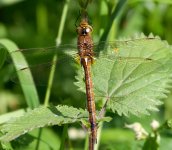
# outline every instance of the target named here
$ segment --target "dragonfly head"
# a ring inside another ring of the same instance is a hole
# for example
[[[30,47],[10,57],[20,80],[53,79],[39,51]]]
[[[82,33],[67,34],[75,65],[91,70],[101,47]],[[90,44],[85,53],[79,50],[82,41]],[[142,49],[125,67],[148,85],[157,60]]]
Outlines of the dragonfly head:
[[[91,34],[93,29],[92,28],[88,23],[89,22],[83,21],[82,20],[80,24],[77,28],[77,32],[80,36],[84,36],[89,35]]]

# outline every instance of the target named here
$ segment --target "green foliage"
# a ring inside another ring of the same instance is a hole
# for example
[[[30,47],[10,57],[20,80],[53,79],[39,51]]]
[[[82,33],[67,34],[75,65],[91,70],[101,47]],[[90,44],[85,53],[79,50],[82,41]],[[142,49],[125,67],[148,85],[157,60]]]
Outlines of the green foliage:
[[[23,109],[19,109],[19,110],[7,113],[0,116],[0,124],[2,124],[6,122],[12,118],[18,117],[22,116],[25,112],[25,110]]]
[[[27,69],[21,72],[18,72],[18,70],[26,68],[28,68],[28,65],[24,57],[21,52],[15,52],[19,49],[18,48],[15,43],[7,39],[0,39],[0,43],[5,47],[6,53],[8,50],[8,52],[14,63],[14,65],[17,71],[18,77],[19,79],[24,93],[29,107],[32,108],[37,107],[39,105],[39,101],[37,93],[33,80],[31,73],[29,69]],[[30,84],[24,84],[22,83],[27,83],[26,82]],[[1,51],[3,51],[2,49]]]
[[[34,149],[37,147],[37,143],[38,139],[36,138],[39,133],[40,133],[38,129],[36,130],[34,130],[28,134],[21,136],[15,140],[12,141],[11,144],[12,145],[14,149],[21,150],[29,150]],[[42,131],[41,129],[41,133],[42,135],[40,139],[39,138],[40,146],[39,144],[39,149],[43,150],[52,149],[59,149],[60,142],[60,138],[56,135],[55,134],[51,129],[45,128]]]
[[[52,106],[48,107],[41,107],[37,108],[32,111],[30,111],[22,117],[17,118],[10,121],[5,124],[1,127],[1,132],[5,133],[4,134],[4,136],[1,136],[0,140],[5,141],[10,141],[16,138],[21,135],[26,133],[36,128],[44,127],[45,126],[60,125],[64,124],[77,122],[87,118],[87,111],[86,111],[82,109],[77,109],[72,107],[64,106],[58,106],[56,107]]]
[[[143,34],[142,36],[134,37],[133,39],[129,39],[113,42],[108,50],[119,49],[115,56],[112,52],[109,57],[105,58],[104,54],[97,59],[92,69],[93,76],[94,90],[95,95],[97,98],[97,100],[101,100],[102,98],[109,99],[107,105],[114,113],[116,112],[120,115],[125,114],[127,117],[129,113],[137,115],[142,114],[148,114],[148,110],[156,110],[158,105],[162,104],[161,99],[166,97],[166,95],[169,91],[170,85],[172,81],[171,76],[172,71],[171,67],[172,61],[171,63],[172,57],[171,48],[165,41],[161,41],[159,38],[151,36],[146,38]],[[85,91],[84,86],[82,73],[78,73],[77,79],[79,80],[76,84],[79,88],[83,87],[81,91]]]
[[[10,143],[6,143],[5,141],[5,143],[1,142],[0,148],[3,150],[13,150],[13,149]]]
[[[100,50],[107,50],[107,52],[101,53],[93,65],[92,70],[97,107],[98,110],[107,99],[108,114],[114,118],[110,123],[104,123],[105,128],[101,128],[102,134],[99,149],[123,149],[132,150],[144,148],[147,149],[158,149],[162,150],[171,149],[171,118],[171,98],[165,101],[165,107],[155,114],[159,120],[166,120],[156,132],[158,136],[155,136],[154,131],[149,133],[149,135],[144,142],[134,141],[133,135],[129,131],[122,128],[124,123],[134,121],[134,119],[121,117],[115,114],[126,115],[133,114],[137,116],[141,114],[148,114],[151,110],[156,111],[159,106],[167,96],[171,89],[171,47],[165,42],[156,37],[151,36],[147,37],[139,35],[138,37],[123,39],[119,41],[104,44],[100,42]],[[50,1],[32,1],[26,0],[11,7],[2,7],[8,5],[7,0],[2,0],[1,4],[1,22],[0,31],[6,30],[5,34],[0,32],[0,37],[6,36],[16,42],[19,47],[43,47],[55,44],[56,37],[56,44],[76,43],[75,25],[78,15],[78,11],[87,8],[88,16],[92,19],[94,32],[93,33],[94,41],[105,41],[108,39],[113,40],[117,37],[130,35],[136,32],[143,32],[147,34],[151,32],[170,42],[172,41],[171,22],[172,6],[167,4],[172,4],[171,0],[121,0],[117,1],[113,0],[92,1],[88,0],[77,0],[81,8],[77,8],[74,2],[67,0],[65,2],[65,11],[61,11],[64,1],[56,0],[57,3]],[[33,129],[50,125],[61,125],[67,123],[81,122],[86,127],[91,127],[87,120],[87,112],[81,109],[77,109],[68,107],[70,105],[85,108],[85,98],[81,92],[77,92],[73,85],[74,78],[76,70],[70,68],[64,63],[62,67],[57,66],[57,70],[58,74],[55,78],[53,85],[59,84],[52,89],[52,93],[50,98],[52,103],[61,103],[69,105],[67,106],[50,107],[56,109],[63,107],[62,114],[55,119],[55,113],[49,109],[41,107],[27,113],[22,117],[10,121],[4,124],[1,129],[5,132],[1,138],[4,140],[12,139],[28,132],[32,136],[24,135],[10,143],[1,142],[0,149],[35,149],[38,140],[40,143],[39,150],[54,149],[59,148],[60,139],[55,136],[61,134],[59,130],[53,130],[53,134],[47,131],[38,137],[38,133],[34,134],[28,131]],[[27,102],[27,106],[33,108],[39,106],[39,100],[43,103],[45,91],[40,87],[36,89],[31,75],[28,69],[23,69],[32,65],[27,62],[19,51],[17,53],[13,52],[19,48],[10,42],[2,40],[0,48],[0,79],[0,90],[10,90],[15,93],[22,95],[20,89],[8,80],[13,72],[12,64],[8,65],[4,62],[7,50],[13,61],[17,71],[23,67],[22,71],[17,72],[20,83]],[[81,91],[85,91],[85,86],[83,80],[83,71],[79,69],[77,76],[78,83],[76,83],[78,87]],[[78,140],[74,141],[70,140],[69,145],[70,149],[74,144],[73,149],[83,147],[83,143],[79,143]],[[1,123],[10,118],[10,114],[15,118],[16,114],[12,112],[11,114],[7,113],[1,117]],[[97,117],[98,123],[104,121],[109,121],[112,117],[98,117],[99,111],[97,111]],[[46,69],[41,72],[37,69],[39,78],[50,72]],[[23,107],[23,101],[16,100],[21,106],[16,105],[16,103],[11,104],[14,108]],[[142,119],[142,126],[146,126],[149,121]],[[77,114],[83,111],[86,114],[78,118]],[[65,148],[68,143],[64,138],[62,143]],[[4,107],[3,101],[0,98],[1,109]],[[57,26],[61,24],[59,30],[57,39]],[[155,117],[154,115],[150,115],[149,120]],[[37,91],[42,98],[38,99]],[[10,1],[10,3],[20,1],[18,0]],[[64,37],[61,36],[64,27]],[[66,50],[72,51],[69,46]],[[60,116],[67,112],[66,116]],[[70,12],[66,11],[69,6]],[[161,140],[158,144],[159,135]],[[61,15],[63,19],[60,22]],[[36,62],[41,60],[33,60]],[[5,106],[7,110],[9,106]],[[67,13],[67,20],[65,17]],[[114,53],[111,51],[115,49]],[[117,125],[120,129],[118,131]],[[66,137],[66,135],[61,136]]]

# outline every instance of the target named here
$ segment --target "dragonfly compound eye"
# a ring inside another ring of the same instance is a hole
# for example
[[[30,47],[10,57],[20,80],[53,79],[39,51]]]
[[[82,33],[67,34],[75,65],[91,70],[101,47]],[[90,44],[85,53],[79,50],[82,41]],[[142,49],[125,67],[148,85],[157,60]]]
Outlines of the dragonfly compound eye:
[[[86,27],[82,28],[82,34],[81,32],[82,35],[86,35],[90,32],[91,32],[90,28]]]

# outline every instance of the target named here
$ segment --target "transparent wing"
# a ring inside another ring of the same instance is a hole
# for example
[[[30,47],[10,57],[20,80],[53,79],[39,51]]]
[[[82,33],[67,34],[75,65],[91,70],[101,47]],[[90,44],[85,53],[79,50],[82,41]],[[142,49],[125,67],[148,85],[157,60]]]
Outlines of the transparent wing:
[[[76,50],[76,46],[74,45],[62,45],[64,46],[55,47],[57,46],[42,48],[36,48],[24,49],[20,49],[12,52],[12,55],[17,55],[18,53],[22,53],[23,57],[24,56],[28,63],[29,67],[38,66],[51,63],[52,61],[53,56],[57,55],[59,60],[66,61],[67,61],[67,57],[72,56],[72,57],[76,56],[77,52]],[[68,52],[67,54],[68,56],[65,55],[66,52]],[[22,63],[21,66],[22,67]],[[20,68],[22,69],[24,68]]]
[[[77,46],[75,45],[62,45],[58,47],[54,46],[55,47],[40,48],[22,49],[11,52],[15,55],[18,53],[22,53],[23,54],[28,64],[27,68],[21,64],[20,63],[18,67],[17,72],[23,72],[29,70],[31,70],[33,76],[35,81],[36,85],[47,85],[47,83],[50,71],[52,66],[55,66],[58,74],[59,67],[61,66],[65,68],[70,65],[77,61],[79,62],[79,57],[77,53]],[[97,59],[107,59],[111,61],[113,63],[114,61],[118,61],[119,63],[128,62],[137,63],[148,62],[153,61],[153,53],[148,52],[144,51],[144,47],[142,50],[138,49],[137,50],[137,46],[132,40],[126,41],[102,42],[94,44],[94,49],[93,47],[94,52],[95,64]],[[12,76],[12,81],[13,81],[17,83],[18,81],[17,76],[15,73],[13,78]],[[54,62],[53,58],[55,55],[57,58]],[[130,43],[134,43],[133,45]]]
[[[40,85],[42,86],[47,85],[48,80],[50,72],[52,66],[56,66],[56,70],[59,70],[59,65],[60,65],[66,66],[65,67],[75,61],[72,59],[77,59],[77,56],[76,45],[63,45],[58,47],[54,46],[55,47],[40,48],[22,49],[14,51],[9,55],[23,55],[27,63],[27,65],[23,64],[23,62],[21,62],[17,63],[16,70],[16,71],[11,80],[17,83],[19,82],[18,77],[18,73],[25,73],[27,79],[27,74],[28,70],[31,71],[32,75],[34,79],[35,84],[39,86]],[[26,81],[27,82],[22,82],[22,84],[31,84]],[[52,59],[56,56],[56,60]],[[11,63],[13,63],[12,60],[9,59]],[[65,51],[69,53],[65,54]]]

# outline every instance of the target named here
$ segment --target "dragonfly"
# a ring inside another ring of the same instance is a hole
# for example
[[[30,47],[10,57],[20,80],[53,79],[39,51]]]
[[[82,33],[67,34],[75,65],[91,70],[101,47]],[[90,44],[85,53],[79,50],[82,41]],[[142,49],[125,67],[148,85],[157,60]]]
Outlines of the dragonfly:
[[[87,19],[85,18],[84,18],[77,29],[78,37],[78,43],[77,41],[78,49],[78,54],[80,57],[80,62],[84,69],[85,77],[85,83],[87,99],[87,109],[89,113],[89,120],[91,127],[91,133],[89,137],[89,143],[90,148],[88,149],[94,149],[94,143],[96,143],[97,132],[96,115],[95,101],[94,98],[93,84],[91,76],[91,65],[92,65],[94,61],[93,46],[93,41],[91,35],[93,29],[92,28],[88,23]]]
[[[85,86],[87,102],[87,109],[89,113],[90,131],[89,141],[90,145],[90,149],[93,150],[94,145],[97,140],[97,133],[96,112],[94,86],[92,79],[92,73],[91,69],[97,61],[97,60],[102,58],[107,59],[113,62],[117,59],[119,63],[124,62],[148,62],[152,61],[151,56],[145,53],[142,59],[137,52],[131,55],[131,51],[125,52],[127,51],[120,51],[120,48],[124,45],[126,45],[133,40],[116,41],[110,42],[100,42],[95,44],[92,39],[92,33],[93,29],[91,25],[89,25],[87,17],[83,17],[76,31],[78,36],[77,45],[65,45],[43,48],[22,49],[11,52],[14,55],[20,53],[24,55],[29,65],[28,67],[18,63],[18,68],[17,72],[23,72],[29,69],[31,69],[34,75],[33,76],[39,75],[40,68],[49,68],[54,65],[57,65],[58,62],[62,63],[64,68],[66,62],[74,61],[79,60],[79,63],[82,67],[84,72]],[[48,72],[43,70],[43,73],[35,80],[36,84],[41,85],[45,85],[46,84],[43,78],[49,76],[45,74]],[[57,61],[52,61],[52,57],[57,55]],[[12,79],[14,82],[18,82],[16,76]],[[22,84],[28,84],[26,79],[26,83]]]

